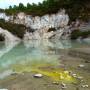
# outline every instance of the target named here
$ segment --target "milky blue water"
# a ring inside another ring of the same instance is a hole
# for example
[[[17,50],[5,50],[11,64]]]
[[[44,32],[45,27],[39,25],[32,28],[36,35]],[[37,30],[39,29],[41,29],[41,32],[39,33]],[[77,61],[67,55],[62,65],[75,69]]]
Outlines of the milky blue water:
[[[31,41],[13,42],[10,43],[0,42],[0,79],[4,78],[13,72],[11,66],[17,64],[22,64],[29,63],[30,65],[34,63],[36,64],[39,63],[57,64],[59,63],[58,58],[59,60],[60,56],[64,55],[64,53],[59,51],[62,50],[73,48],[77,48],[88,47],[90,46],[90,40],[86,41],[76,41],[62,40],[58,41],[54,40],[53,41],[45,40],[41,41],[35,40]]]

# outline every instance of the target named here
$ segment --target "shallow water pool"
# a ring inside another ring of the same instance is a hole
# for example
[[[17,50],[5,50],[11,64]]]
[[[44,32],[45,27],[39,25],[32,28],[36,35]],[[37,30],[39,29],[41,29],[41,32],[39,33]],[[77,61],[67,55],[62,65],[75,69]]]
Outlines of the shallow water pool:
[[[44,40],[42,41],[35,40],[31,41],[15,42],[7,43],[1,42],[0,45],[0,88],[7,88],[10,90],[14,90],[13,88],[17,88],[15,90],[54,90],[58,90],[62,89],[62,86],[59,86],[63,83],[67,84],[67,86],[66,90],[90,90],[89,83],[90,85],[90,56],[89,58],[90,52],[90,41],[83,41],[85,40],[79,41],[61,40],[60,41],[52,40]],[[32,76],[36,74],[39,73],[43,75],[43,77],[39,79],[36,79]],[[55,83],[59,83],[59,85],[54,86]],[[88,87],[86,86],[84,85],[88,85]],[[30,85],[31,83],[31,87]]]

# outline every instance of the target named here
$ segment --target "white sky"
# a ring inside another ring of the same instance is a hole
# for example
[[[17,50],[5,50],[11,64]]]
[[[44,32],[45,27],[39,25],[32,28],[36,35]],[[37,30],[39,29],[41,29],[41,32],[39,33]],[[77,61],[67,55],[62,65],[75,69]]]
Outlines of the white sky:
[[[24,4],[25,6],[28,2],[31,3],[36,3],[44,1],[42,0],[0,0],[0,8],[7,8],[11,5],[18,5],[20,2]]]

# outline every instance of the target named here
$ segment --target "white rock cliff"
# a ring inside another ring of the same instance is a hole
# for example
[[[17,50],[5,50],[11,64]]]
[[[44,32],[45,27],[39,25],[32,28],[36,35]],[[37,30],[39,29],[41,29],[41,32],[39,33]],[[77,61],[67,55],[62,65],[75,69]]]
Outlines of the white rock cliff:
[[[7,23],[8,21],[13,23],[20,24],[24,24],[25,26],[34,30],[34,32],[30,32],[29,30],[25,33],[24,38],[24,40],[37,39],[48,39],[54,37],[52,38],[58,39],[63,38],[63,34],[64,35],[64,39],[67,38],[70,32],[68,26],[67,26],[69,21],[69,17],[65,12],[65,10],[62,10],[56,13],[57,14],[48,15],[48,14],[41,17],[37,16],[34,17],[30,15],[26,15],[26,14],[22,12],[21,13],[17,13],[19,14],[14,18],[14,16],[6,16],[6,14],[2,13],[0,13],[0,18],[4,19]],[[54,31],[47,31],[51,28],[53,28],[56,30]]]

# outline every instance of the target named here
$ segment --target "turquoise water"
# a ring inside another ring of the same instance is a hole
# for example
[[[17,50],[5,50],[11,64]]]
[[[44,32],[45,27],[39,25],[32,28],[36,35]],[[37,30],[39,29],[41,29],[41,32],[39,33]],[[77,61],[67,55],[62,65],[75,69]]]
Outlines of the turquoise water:
[[[73,41],[68,41],[70,40],[66,41],[68,40],[57,41],[53,40],[53,41],[46,40],[42,41],[33,40],[33,41],[16,42],[9,43],[1,42],[0,45],[0,79],[2,79],[9,75],[14,71],[12,67],[13,65],[17,65],[18,64],[23,65],[28,64],[32,66],[32,65],[43,64],[58,65],[60,61],[58,59],[63,56],[66,54],[60,50],[64,50],[62,51],[73,48],[78,48],[89,47],[90,45],[90,41],[84,42],[86,41],[79,41],[81,42]]]

